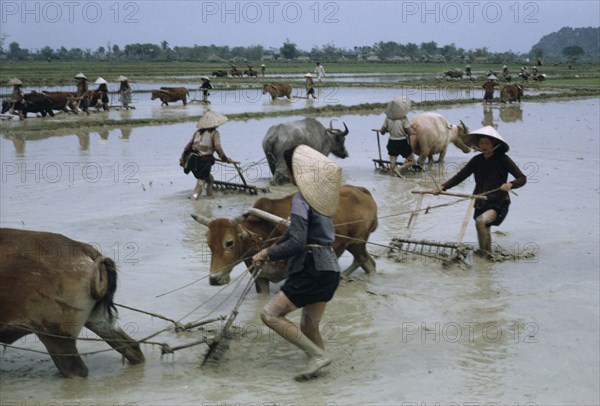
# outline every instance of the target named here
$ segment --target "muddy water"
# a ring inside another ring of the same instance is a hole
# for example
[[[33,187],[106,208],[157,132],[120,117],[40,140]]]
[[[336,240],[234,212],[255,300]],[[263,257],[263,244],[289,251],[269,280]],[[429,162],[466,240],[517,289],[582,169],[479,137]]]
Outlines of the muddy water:
[[[367,275],[357,270],[352,281],[342,284],[322,321],[327,347],[335,361],[322,378],[297,384],[291,377],[302,368],[306,356],[262,327],[258,314],[266,299],[251,292],[238,317],[235,340],[218,365],[199,367],[207,347],[197,346],[163,358],[158,346],[145,345],[146,363],[140,366],[123,365],[114,350],[84,357],[91,374],[87,379],[61,379],[48,356],[9,348],[1,354],[2,403],[151,404],[366,404],[597,404],[599,400],[599,145],[598,98],[560,102],[528,103],[506,109],[484,107],[478,104],[437,110],[454,123],[463,120],[472,130],[484,124],[494,125],[511,145],[510,155],[526,174],[530,182],[513,196],[510,214],[500,228],[494,228],[494,244],[513,251],[535,250],[533,259],[492,263],[470,255],[466,265],[444,266],[436,261],[413,255],[398,263],[387,258],[386,249],[374,244],[369,249],[377,258],[377,274]],[[235,216],[251,205],[256,197],[220,191],[214,199],[188,200],[194,181],[176,165],[182,147],[194,131],[194,122],[166,126],[111,130],[105,133],[85,132],[29,140],[0,138],[2,166],[1,226],[55,231],[96,245],[105,254],[114,257],[121,271],[116,301],[186,322],[228,313],[240,292],[233,283],[222,291],[208,285],[209,254],[203,241],[204,229],[188,217],[191,212],[210,216]],[[370,241],[384,245],[406,233],[407,212],[415,206],[414,189],[430,188],[471,157],[450,146],[444,166],[434,165],[424,174],[407,175],[403,180],[374,172],[372,159],[378,157],[377,139],[371,129],[380,125],[384,115],[340,116],[350,129],[346,144],[351,157],[339,161],[347,183],[369,187],[379,206],[380,225]],[[269,173],[259,144],[267,128],[282,118],[229,122],[221,128],[225,152],[242,163],[248,182],[266,187]],[[455,241],[467,206],[463,203],[420,214],[412,238]],[[169,325],[164,321],[121,309],[119,323],[138,340]],[[200,334],[166,332],[152,339],[175,346],[196,340]],[[14,344],[20,347],[44,350],[31,335]],[[107,348],[102,343],[78,342],[80,353]],[[233,169],[218,167],[216,178],[236,181]],[[426,197],[423,208],[453,200],[442,197]],[[290,186],[273,188],[270,196],[279,196],[294,190]],[[471,220],[464,241],[477,240]],[[469,193],[474,185],[467,181],[454,191]],[[236,279],[245,274],[242,266],[232,272]],[[346,255],[340,259],[344,267],[351,262]],[[161,295],[194,282],[171,294]],[[386,139],[381,140],[384,157]]]
[[[355,105],[363,103],[385,103],[398,96],[409,96],[414,102],[460,100],[469,99],[475,101],[482,98],[483,92],[478,84],[469,89],[455,89],[443,85],[433,88],[408,87],[396,88],[358,88],[344,87],[342,82],[326,82],[322,87],[317,89],[317,99],[306,99],[304,87],[293,89],[291,99],[280,98],[272,101],[270,95],[263,95],[261,89],[251,88],[239,85],[225,86],[216,84],[209,97],[210,105],[201,103],[202,95],[198,88],[189,86],[188,103],[185,107],[181,101],[171,103],[167,106],[161,106],[160,100],[151,100],[151,95],[147,91],[162,86],[183,86],[166,83],[156,84],[136,84],[135,88],[146,92],[134,92],[132,96],[132,110],[120,110],[114,109],[109,112],[98,112],[94,109],[89,109],[94,117],[104,117],[112,120],[199,116],[209,108],[228,114],[237,114],[247,112],[276,112],[313,107],[317,108],[335,105]],[[65,114],[58,112],[55,117],[38,118],[29,113],[30,120],[23,122],[17,120],[1,121],[0,127],[14,127],[37,123],[41,120],[48,122],[70,120],[86,120],[86,115]],[[121,106],[117,94],[111,94],[111,106]],[[526,90],[524,95],[528,96],[540,94],[535,90]],[[74,90],[65,88],[61,90]]]

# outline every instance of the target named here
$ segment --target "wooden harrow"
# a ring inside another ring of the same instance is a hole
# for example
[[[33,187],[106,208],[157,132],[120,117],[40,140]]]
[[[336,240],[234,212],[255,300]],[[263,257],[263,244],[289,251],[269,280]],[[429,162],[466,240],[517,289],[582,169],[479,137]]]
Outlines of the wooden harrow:
[[[377,137],[378,153],[378,159],[372,159],[376,170],[383,173],[389,173],[390,161],[383,159],[381,151],[380,130],[378,129],[372,129],[372,131],[376,133]],[[413,172],[422,172],[423,168],[415,162],[410,168],[406,169]],[[406,163],[398,161],[396,164],[396,171],[399,171],[403,166]],[[401,177],[398,172],[395,172],[397,176]]]
[[[242,183],[234,183],[230,181],[223,181],[215,180],[214,185],[215,189],[222,189],[220,190],[230,189],[242,191],[247,192],[252,195],[257,195],[259,190],[260,192],[267,193],[271,191],[268,187],[264,188],[260,188],[254,185],[251,185],[247,183],[239,166],[239,162],[234,161],[233,164],[239,176]],[[226,164],[223,160],[216,159],[216,161],[221,163]]]
[[[418,216],[421,210],[423,195],[433,193],[429,191],[411,191],[418,196],[415,209],[409,219],[407,227],[408,230],[406,238],[396,237],[392,239],[390,251],[398,251],[402,253],[419,255],[434,259],[439,260],[445,263],[454,262],[464,262],[469,250],[474,248],[462,242],[468,224],[471,218],[476,200],[480,199],[485,200],[486,196],[462,194],[461,193],[439,192],[440,195],[468,198],[469,202],[456,242],[441,242],[426,240],[414,240],[410,238]]]

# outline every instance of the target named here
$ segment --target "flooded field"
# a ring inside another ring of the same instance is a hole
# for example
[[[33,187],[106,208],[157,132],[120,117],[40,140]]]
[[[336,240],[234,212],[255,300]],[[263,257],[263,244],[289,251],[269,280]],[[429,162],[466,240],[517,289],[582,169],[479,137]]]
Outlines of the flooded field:
[[[427,102],[462,100],[482,100],[483,90],[477,86],[471,89],[458,89],[441,85],[435,88],[417,88],[413,87],[399,88],[344,87],[341,83],[326,83],[323,87],[317,89],[317,99],[305,99],[305,88],[294,88],[291,99],[279,98],[273,101],[268,93],[263,95],[261,89],[242,87],[238,85],[224,86],[215,86],[209,98],[210,104],[201,103],[202,95],[198,88],[189,87],[188,105],[184,106],[181,100],[162,107],[159,99],[152,100],[149,91],[134,93],[132,99],[133,110],[124,110],[114,109],[108,112],[98,112],[94,109],[90,109],[94,117],[105,117],[112,120],[127,119],[138,119],[199,116],[209,108],[227,114],[265,112],[278,112],[315,107],[335,106],[340,104],[350,106],[365,103],[385,103],[398,96],[407,96],[415,102]],[[11,120],[3,120],[0,124],[0,129],[39,123],[42,119],[47,122],[85,120],[85,115],[66,114],[59,112],[55,117],[37,118],[30,112],[28,121],[20,123],[16,116]],[[137,85],[147,90],[156,89],[162,86],[182,86],[175,84],[163,83],[159,84],[143,84]],[[120,103],[116,94],[111,94],[111,105],[119,107]],[[541,92],[536,90],[525,90],[525,96],[537,95]],[[516,105],[507,110],[517,109]],[[499,97],[498,91],[495,97]]]
[[[377,273],[366,275],[361,269],[340,286],[322,321],[326,346],[335,361],[319,379],[303,383],[292,380],[306,359],[298,349],[268,332],[258,315],[267,298],[251,292],[241,308],[230,348],[217,364],[200,366],[207,346],[196,346],[162,357],[160,347],[148,343],[142,347],[148,361],[139,367],[122,364],[118,353],[110,351],[83,357],[90,371],[88,379],[62,379],[48,355],[26,351],[46,349],[31,335],[3,351],[0,368],[2,404],[190,404],[431,405],[435,404],[594,405],[600,401],[599,257],[600,101],[595,98],[555,102],[526,102],[519,105],[485,107],[478,103],[436,110],[454,124],[461,120],[472,129],[493,124],[511,146],[509,154],[528,177],[528,183],[513,196],[509,215],[501,227],[492,229],[496,246],[517,253],[533,252],[532,258],[493,262],[469,255],[465,264],[444,266],[438,261],[412,254],[401,261],[388,258],[386,247],[393,237],[405,236],[410,211],[415,207],[415,190],[432,188],[473,156],[450,145],[444,166],[434,164],[424,173],[394,178],[375,172],[372,160],[379,155],[374,128],[381,126],[384,114],[335,116],[334,127],[345,122],[350,130],[346,143],[350,158],[335,159],[343,168],[344,182],[369,188],[378,204],[380,221],[368,249],[377,259]],[[233,271],[234,282],[222,290],[208,285],[210,253],[204,241],[205,229],[189,217],[192,212],[210,217],[234,217],[248,208],[257,197],[228,191],[218,191],[213,199],[189,200],[195,180],[178,166],[179,154],[195,129],[195,122],[170,125],[113,129],[100,132],[81,130],[52,135],[9,136],[0,130],[2,172],[0,226],[23,229],[54,231],[92,244],[116,260],[120,273],[116,302],[187,322],[228,314],[242,289],[233,290],[246,271],[242,265]],[[301,117],[231,121],[220,127],[225,153],[241,163],[245,177],[253,185],[268,186],[269,174],[260,143],[269,126]],[[441,241],[456,241],[466,208],[466,202],[421,213],[411,237]],[[170,326],[166,321],[120,308],[119,324],[137,340]],[[210,108],[227,113],[307,105],[307,100],[274,103],[263,97],[254,102],[220,102],[216,92]],[[345,89],[337,97],[340,103],[386,101],[397,95],[398,89]],[[203,106],[161,108],[147,100],[130,112],[114,111],[107,115],[201,114]],[[200,334],[168,331],[151,339],[175,347],[198,339]],[[215,178],[237,182],[240,178],[232,167],[215,166]],[[80,353],[107,349],[104,343],[78,342]],[[290,185],[272,188],[267,196],[277,197],[295,191]],[[447,197],[425,197],[423,207],[451,202]],[[476,236],[471,220],[464,241],[475,245]],[[452,191],[471,193],[474,184],[468,180]],[[343,268],[352,262],[347,253],[340,260]],[[385,156],[385,136],[380,151]],[[317,118],[326,125],[331,118]]]

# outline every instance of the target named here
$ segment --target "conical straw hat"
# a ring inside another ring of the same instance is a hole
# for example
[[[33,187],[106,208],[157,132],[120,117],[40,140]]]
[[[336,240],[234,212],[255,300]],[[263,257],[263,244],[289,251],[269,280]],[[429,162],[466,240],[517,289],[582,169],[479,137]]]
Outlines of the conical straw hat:
[[[98,77],[95,82],[95,84],[101,85],[102,84],[107,84],[108,82],[104,79],[102,77]]]
[[[122,75],[120,75],[117,80],[117,81],[121,82],[128,81],[128,78]]]
[[[294,180],[303,197],[313,209],[323,215],[331,217],[335,214],[339,200],[339,192],[341,185],[341,168],[336,164],[321,153],[306,145],[299,145],[294,151],[292,158]]]
[[[9,85],[21,85],[23,84],[21,80],[17,78],[11,78],[8,82]]]
[[[499,145],[504,149],[504,152],[508,152],[509,148],[508,144],[497,131],[491,126],[486,126],[471,132],[464,138],[467,143],[467,145],[471,145],[474,149],[479,149],[477,144],[480,136],[485,136],[497,140]]]
[[[395,120],[399,120],[405,117],[411,108],[411,99],[405,96],[400,96],[389,102],[386,108],[385,113],[388,119]]]
[[[79,73],[73,77],[76,79],[83,79],[87,80],[87,78],[83,73]]]
[[[208,111],[198,120],[196,127],[202,129],[215,128],[223,124],[228,121],[228,118],[224,115],[220,113],[212,111]]]

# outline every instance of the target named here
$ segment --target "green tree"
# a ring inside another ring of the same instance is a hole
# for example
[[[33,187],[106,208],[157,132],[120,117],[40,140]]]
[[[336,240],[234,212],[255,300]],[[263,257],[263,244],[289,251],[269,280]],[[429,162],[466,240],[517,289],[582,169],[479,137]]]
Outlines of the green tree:
[[[284,59],[295,59],[299,54],[299,52],[295,43],[289,42],[291,41],[287,38],[283,45],[280,49],[280,53]]]
[[[567,46],[562,49],[562,54],[566,57],[570,59],[576,60],[577,59],[585,54],[585,51],[579,46]]]

